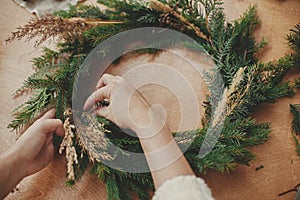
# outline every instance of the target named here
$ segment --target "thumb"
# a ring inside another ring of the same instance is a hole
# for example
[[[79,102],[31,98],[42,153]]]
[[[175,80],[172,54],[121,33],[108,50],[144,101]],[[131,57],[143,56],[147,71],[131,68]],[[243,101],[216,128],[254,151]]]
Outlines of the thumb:
[[[47,134],[55,132],[57,135],[62,136],[64,135],[64,130],[62,121],[58,119],[42,119],[42,118],[37,121],[37,125],[38,129],[45,134]],[[45,116],[44,114],[43,118]]]
[[[55,118],[56,110],[57,109],[53,108],[51,109],[44,114],[40,119],[48,119]]]

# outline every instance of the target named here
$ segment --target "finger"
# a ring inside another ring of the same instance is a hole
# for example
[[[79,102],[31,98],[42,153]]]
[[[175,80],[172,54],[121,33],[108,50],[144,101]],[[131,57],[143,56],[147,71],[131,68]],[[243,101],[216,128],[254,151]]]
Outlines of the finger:
[[[55,118],[56,111],[55,108],[53,108],[51,109],[44,114],[40,119],[48,119]]]
[[[98,116],[99,116],[107,118],[109,114],[110,110],[110,109],[109,105],[108,107],[104,107],[98,108],[99,109],[95,110],[95,114]]]
[[[56,127],[55,134],[61,137],[64,137],[65,132],[62,121],[60,119],[60,121],[57,128]]]
[[[57,135],[62,136],[64,135],[64,130],[63,125],[61,120],[57,119],[41,119],[37,121],[39,127],[38,127],[42,132],[46,134],[53,133],[55,132]]]
[[[86,101],[84,105],[83,109],[86,110],[90,108],[98,102],[103,100],[105,99],[109,99],[111,91],[111,87],[107,86],[103,87],[99,89],[90,95]]]
[[[53,143],[53,134],[51,134],[51,135],[47,137],[46,142],[46,144],[50,144]]]
[[[105,86],[111,82],[112,82],[115,77],[116,76],[114,76],[110,74],[104,74],[100,79],[97,84],[96,87],[96,89],[98,89]]]
[[[48,161],[52,161],[54,158],[55,149],[53,143],[49,143],[47,147],[48,153],[50,160]]]

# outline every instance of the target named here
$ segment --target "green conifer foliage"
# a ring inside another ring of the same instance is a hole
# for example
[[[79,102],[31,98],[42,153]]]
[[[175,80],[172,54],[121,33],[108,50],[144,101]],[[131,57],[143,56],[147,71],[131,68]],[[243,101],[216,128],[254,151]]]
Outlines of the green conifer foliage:
[[[275,103],[277,99],[281,97],[295,95],[292,86],[287,82],[282,82],[283,77],[294,64],[288,56],[273,62],[261,63],[256,57],[257,53],[266,45],[265,41],[256,41],[253,33],[259,22],[255,6],[251,6],[240,18],[232,22],[227,22],[221,0],[151,0],[147,2],[131,0],[98,0],[99,3],[105,5],[106,9],[102,10],[94,6],[79,5],[78,7],[71,6],[69,11],[61,11],[52,16],[47,16],[40,20],[34,19],[16,31],[8,41],[25,37],[29,39],[35,38],[38,45],[47,38],[58,38],[57,51],[45,48],[43,55],[33,60],[33,67],[35,71],[24,83],[23,87],[16,91],[17,96],[29,90],[33,92],[29,100],[15,110],[16,117],[8,126],[15,130],[19,130],[33,121],[40,111],[55,106],[58,118],[64,120],[64,111],[71,106],[74,81],[82,62],[93,48],[106,39],[120,32],[134,28],[156,26],[170,28],[184,33],[191,37],[201,45],[206,53],[212,58],[221,74],[227,88],[232,88],[233,91],[228,98],[228,108],[223,130],[217,143],[211,152],[201,159],[198,154],[206,133],[210,125],[209,121],[211,113],[209,101],[206,106],[206,115],[203,120],[203,128],[179,133],[173,133],[186,137],[195,136],[194,140],[185,153],[186,158],[196,173],[204,173],[209,169],[230,173],[239,164],[249,165],[254,155],[248,148],[265,142],[269,137],[270,128],[268,123],[257,124],[251,115],[256,105],[266,102]],[[141,199],[150,199],[147,189],[154,189],[150,173],[139,174],[127,173],[110,168],[94,160],[91,172],[105,182],[108,194],[107,199],[130,199],[129,190],[137,193]],[[105,129],[109,130],[113,133],[107,135],[111,141],[124,149],[140,153],[141,147],[138,140],[125,134],[117,126],[102,118],[98,120],[105,125]],[[78,164],[74,163],[75,173],[75,180],[70,180],[66,183],[73,184],[82,176],[90,161],[88,153],[75,138],[74,142],[78,158]],[[300,48],[293,43],[299,44],[299,38],[289,35],[289,41],[297,52]],[[235,75],[242,70],[242,79],[237,85],[232,85]],[[153,53],[153,49],[149,51],[139,53]],[[299,61],[299,57],[294,56],[294,60]],[[116,152],[116,156],[121,152]],[[299,25],[297,29],[299,34]]]
[[[290,104],[290,110],[294,118],[292,122],[292,129],[298,136],[300,133],[300,104]]]
[[[300,66],[300,23],[296,25],[295,25],[294,29],[291,29],[291,33],[287,37],[289,44],[293,51],[291,55],[287,55],[291,63],[294,67],[299,68]],[[293,138],[295,142],[296,151],[299,156],[300,156],[300,145],[299,140],[298,140],[296,135],[299,135],[300,133],[300,104],[291,104],[290,106],[290,110],[293,116],[292,127],[293,132],[296,134],[295,136],[293,133]],[[295,87],[300,90],[300,78],[295,79]]]

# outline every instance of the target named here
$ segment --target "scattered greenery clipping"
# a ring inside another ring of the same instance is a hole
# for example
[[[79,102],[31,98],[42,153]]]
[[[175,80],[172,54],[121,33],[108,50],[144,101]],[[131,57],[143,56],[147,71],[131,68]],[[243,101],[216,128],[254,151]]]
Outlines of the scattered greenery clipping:
[[[293,28],[295,29],[291,29],[291,33],[287,37],[289,44],[293,51],[289,57],[292,63],[296,68],[300,68],[300,23]],[[293,116],[292,127],[293,132],[297,135],[293,134],[293,138],[295,142],[296,151],[299,156],[300,156],[300,145],[299,141],[296,136],[300,134],[300,104],[291,104],[290,106],[290,110]],[[300,77],[296,79],[294,84],[297,89],[300,89]]]
[[[120,32],[134,28],[155,26],[169,28],[186,34],[199,43],[215,63],[227,88],[234,90],[228,98],[228,108],[224,125],[219,139],[213,150],[205,158],[199,158],[198,154],[208,128],[211,115],[209,101],[206,105],[206,115],[203,121],[203,128],[184,132],[183,135],[195,137],[194,141],[185,153],[186,158],[196,173],[204,173],[209,169],[228,173],[235,168],[237,164],[249,165],[254,155],[248,148],[265,142],[269,137],[270,128],[268,123],[257,124],[251,115],[256,105],[266,102],[274,104],[279,97],[295,95],[290,82],[282,82],[283,75],[300,60],[296,55],[286,56],[276,61],[265,63],[261,62],[255,57],[265,45],[265,41],[256,41],[253,33],[259,22],[255,6],[251,6],[241,17],[231,22],[227,22],[221,0],[152,0],[145,2],[130,0],[98,0],[98,3],[106,6],[106,10],[101,10],[96,6],[80,5],[76,7],[71,6],[69,11],[61,11],[52,16],[47,16],[41,19],[33,19],[13,33],[7,42],[26,37],[29,41],[35,37],[37,46],[46,40],[55,38],[59,41],[56,50],[44,48],[43,55],[33,60],[33,67],[35,71],[24,83],[23,87],[16,91],[17,96],[29,90],[33,92],[30,99],[15,110],[16,117],[8,126],[17,131],[32,122],[35,117],[43,110],[55,106],[58,118],[65,120],[64,113],[72,104],[72,91],[75,77],[83,61],[92,49],[103,41]],[[131,199],[129,191],[135,191],[141,199],[150,199],[147,188],[153,189],[153,184],[150,173],[140,174],[133,174],[120,171],[108,167],[95,160],[91,171],[105,182],[108,194],[107,199]],[[123,148],[134,151],[141,151],[138,139],[126,135],[111,122],[101,119],[106,129],[114,132],[108,136],[111,141]],[[76,179],[67,181],[71,185],[82,176],[91,160],[86,147],[82,147],[76,135],[73,139],[73,145],[76,150],[78,162],[73,164]],[[290,34],[289,40],[294,50],[299,51],[299,37]],[[242,72],[243,79],[236,85],[231,85],[238,72]],[[298,25],[296,31],[300,31]]]

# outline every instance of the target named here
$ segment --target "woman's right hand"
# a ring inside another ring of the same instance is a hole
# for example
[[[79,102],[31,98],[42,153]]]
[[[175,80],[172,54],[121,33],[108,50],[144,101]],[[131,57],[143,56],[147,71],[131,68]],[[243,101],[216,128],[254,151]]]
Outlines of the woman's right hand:
[[[149,166],[154,182],[156,189],[166,181],[180,175],[192,175],[193,173],[188,163],[181,152],[168,128],[163,117],[159,111],[153,110],[155,107],[150,107],[149,105],[140,94],[129,86],[123,78],[117,76],[113,76],[109,74],[104,74],[99,81],[96,88],[97,90],[89,96],[84,105],[84,109],[88,109],[95,105],[98,102],[105,100],[109,101],[109,105],[105,107],[99,107],[95,109],[96,114],[104,117],[110,120],[122,128],[128,128],[134,131],[139,138]]]
[[[135,131],[140,128],[148,126],[151,122],[149,112],[150,106],[142,96],[135,90],[128,85],[124,78],[118,76],[114,76],[110,74],[104,74],[98,82],[96,87],[96,91],[91,94],[86,101],[84,106],[84,110],[92,109],[94,106],[96,115],[104,117],[110,120],[122,128],[126,128]],[[109,106],[103,106],[95,107],[96,103],[104,100],[109,102]]]

